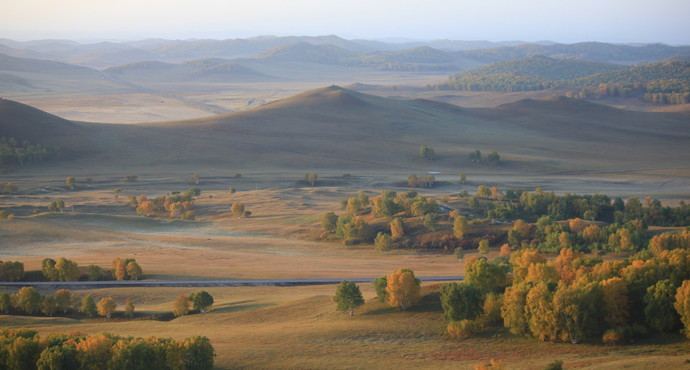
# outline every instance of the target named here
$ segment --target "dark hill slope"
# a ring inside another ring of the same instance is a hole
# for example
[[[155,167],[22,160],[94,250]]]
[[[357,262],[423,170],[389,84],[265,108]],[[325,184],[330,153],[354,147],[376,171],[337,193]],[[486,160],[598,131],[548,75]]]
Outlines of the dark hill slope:
[[[143,167],[162,166],[193,169],[201,166],[236,171],[258,171],[291,169],[353,172],[367,170],[381,171],[388,170],[406,174],[438,170],[451,174],[469,165],[466,154],[476,149],[486,152],[496,149],[506,161],[503,170],[520,170],[523,174],[535,171],[656,168],[683,167],[690,153],[690,120],[687,115],[631,112],[571,99],[526,100],[490,109],[467,109],[428,100],[397,100],[370,95],[332,86],[307,92],[244,112],[215,116],[193,120],[134,125],[83,124],[55,121],[62,127],[78,126],[78,131],[70,131],[83,142],[94,144],[99,150],[91,159],[97,163]],[[421,144],[431,145],[440,157],[432,162],[420,159],[418,153]],[[42,115],[26,119],[26,125],[35,124]]]

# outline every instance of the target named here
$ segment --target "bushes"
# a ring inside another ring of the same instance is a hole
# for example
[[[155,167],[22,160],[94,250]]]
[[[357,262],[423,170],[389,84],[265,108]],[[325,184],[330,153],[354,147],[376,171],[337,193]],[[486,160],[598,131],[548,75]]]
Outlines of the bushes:
[[[481,323],[476,320],[462,320],[460,321],[451,321],[447,326],[446,332],[448,337],[452,338],[461,339],[468,338],[475,335],[481,331],[482,327]]]

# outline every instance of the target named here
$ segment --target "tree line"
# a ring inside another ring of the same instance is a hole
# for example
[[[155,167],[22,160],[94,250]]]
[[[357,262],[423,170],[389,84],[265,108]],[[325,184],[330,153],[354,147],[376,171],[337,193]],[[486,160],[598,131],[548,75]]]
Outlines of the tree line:
[[[8,369],[160,369],[183,369],[208,370],[213,369],[215,351],[208,338],[201,336],[192,336],[179,341],[171,338],[155,338],[123,337],[107,333],[88,335],[78,333],[39,335],[36,331],[25,329],[12,330],[0,329],[0,367]]]
[[[86,267],[86,269],[79,267],[78,263],[72,260],[62,257],[57,260],[50,258],[46,258],[42,261],[41,268],[41,272],[46,281],[73,281],[86,280],[90,281],[105,280],[137,280],[143,275],[143,271],[139,264],[132,258],[121,259],[117,257],[112,263],[112,271],[105,270],[99,266],[93,264]],[[0,281],[21,281],[25,276],[24,263],[17,261],[0,261]]]
[[[135,210],[138,215],[149,216],[167,216],[173,218],[179,218],[185,220],[191,220],[195,219],[195,213],[193,209],[194,205],[194,197],[201,195],[201,190],[196,187],[192,187],[186,192],[173,192],[167,195],[162,195],[151,198],[144,194],[137,197],[133,195],[129,195],[129,205]]]
[[[0,167],[15,166],[13,165],[24,166],[34,164],[54,161],[62,157],[62,148],[38,144],[33,144],[25,140],[21,144],[14,138],[1,137],[0,140]]]

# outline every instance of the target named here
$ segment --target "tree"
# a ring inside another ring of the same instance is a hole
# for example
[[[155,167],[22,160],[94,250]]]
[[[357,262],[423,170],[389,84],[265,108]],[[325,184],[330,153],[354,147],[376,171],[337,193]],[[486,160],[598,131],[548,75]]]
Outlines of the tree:
[[[459,175],[460,181],[461,184],[465,184],[467,179],[466,176],[467,175],[463,172],[462,171]]]
[[[79,364],[77,360],[77,351],[72,345],[51,346],[45,349],[41,352],[36,364],[38,370],[75,369],[79,368]]]
[[[477,151],[471,152],[468,156],[469,160],[473,162],[477,162],[477,163],[481,161],[481,153],[479,150],[475,150]]]
[[[190,306],[189,301],[189,297],[186,295],[182,294],[177,296],[175,301],[173,305],[173,314],[177,317],[183,316],[187,314],[189,312]]]
[[[674,307],[684,325],[684,332],[687,337],[690,338],[690,280],[684,280],[680,288],[677,289],[675,297]]]
[[[195,292],[191,294],[190,299],[193,308],[201,312],[202,313],[206,313],[208,307],[212,306],[214,302],[213,298],[207,291],[198,291],[200,292]]]
[[[338,216],[333,212],[326,212],[322,217],[322,226],[324,230],[325,231],[329,233],[334,233],[336,229],[337,225]]]
[[[124,313],[125,316],[132,318],[134,313],[135,307],[132,298],[127,298],[125,302]]]
[[[67,187],[71,190],[74,190],[76,186],[76,178],[71,176],[67,176],[69,177],[66,177],[66,183]]]
[[[630,304],[628,296],[628,290],[626,282],[621,277],[614,277],[601,282],[602,288],[603,298],[605,306],[605,312],[604,319],[610,328],[616,328],[627,324],[630,316],[629,310],[630,308]]]
[[[507,288],[504,294],[503,305],[501,308],[501,315],[504,322],[504,326],[510,330],[510,332],[516,335],[524,335],[529,333],[529,328],[528,319],[525,314],[526,298],[529,292],[531,284],[520,281]]]
[[[469,229],[466,217],[464,216],[459,216],[454,219],[453,226],[453,230],[454,234],[457,239],[462,240],[467,233]]]
[[[476,286],[470,283],[463,282],[461,283],[450,283],[441,285],[440,290],[440,297],[445,319],[454,321],[467,320],[472,320],[480,316],[483,311],[483,296],[481,290]]]
[[[316,173],[308,173],[306,174],[305,175],[305,181],[309,183],[312,186],[314,186],[316,181],[318,177]]]
[[[76,281],[80,279],[81,273],[76,262],[67,259],[61,256],[58,260],[55,266],[58,272],[60,282],[61,281]]]
[[[89,281],[95,281],[99,280],[101,272],[101,267],[92,264],[87,267],[87,276]]]
[[[421,144],[419,153],[421,158],[427,160],[432,160],[436,158],[436,155],[434,149],[426,145],[422,145]]]
[[[364,304],[364,299],[358,286],[353,281],[341,281],[337,288],[335,296],[333,297],[333,301],[337,303],[337,310],[345,312],[346,311],[353,317],[355,308]]]
[[[231,209],[232,214],[236,217],[238,217],[238,218],[243,216],[245,209],[245,207],[243,203],[239,202],[236,202],[232,204]]]
[[[644,301],[646,305],[644,310],[646,322],[649,327],[659,332],[664,332],[669,331],[677,326],[679,322],[679,317],[673,305],[675,300],[676,289],[670,280],[660,280],[654,285],[647,288],[647,292],[644,297]]]
[[[51,296],[49,295],[44,297],[42,302],[41,303],[41,312],[47,315],[48,316],[52,316],[57,312],[59,308],[55,296]]]
[[[499,255],[501,257],[510,257],[512,251],[509,244],[507,243],[503,243],[505,244],[501,245]]]
[[[490,198],[491,196],[491,191],[489,187],[485,185],[479,185],[475,194],[475,197],[484,198]]]
[[[487,156],[489,163],[494,164],[499,164],[501,160],[500,157],[500,155],[495,151],[491,151]]]
[[[478,258],[468,258],[465,264],[465,281],[470,284],[476,287],[484,294],[493,292],[495,293],[499,292],[508,284],[508,280],[505,271],[497,264],[487,262],[485,258]]]
[[[2,292],[4,293],[0,293],[0,312],[2,312],[6,314],[10,311],[12,305],[11,303],[11,299],[10,294]]]
[[[111,297],[105,297],[100,300],[97,305],[97,310],[99,315],[104,316],[109,319],[114,312],[117,306],[113,298]]]
[[[439,218],[438,214],[434,213],[426,213],[428,214],[424,215],[423,222],[424,227],[428,230],[432,232],[436,231],[436,229],[438,225],[438,218]]]
[[[19,309],[28,314],[32,314],[40,309],[41,296],[35,288],[31,287],[22,287],[17,293],[12,296],[13,306],[18,309]]]
[[[392,247],[392,238],[390,234],[379,232],[374,240],[375,248],[378,251],[387,251],[391,249]]]
[[[55,268],[56,262],[53,258],[45,258],[42,262],[42,267],[41,271],[45,278],[50,281],[59,281],[59,274],[57,269]]]
[[[407,268],[400,268],[387,276],[386,279],[387,284],[386,289],[388,302],[393,307],[399,307],[404,311],[414,304],[418,301],[421,288],[420,287],[420,281],[414,276],[414,272]]]
[[[72,308],[73,302],[73,297],[69,289],[61,289],[56,291],[55,296],[56,301],[59,311],[61,311],[65,314]]]
[[[487,254],[489,251],[489,241],[486,239],[481,239],[478,245],[478,249],[479,253],[483,254]]]
[[[537,283],[529,292],[526,297],[525,304],[525,314],[528,321],[529,328],[532,334],[542,340],[550,339],[554,340],[558,338],[559,326],[558,312],[554,309],[553,300],[554,293],[549,288],[546,283],[542,281]]]
[[[87,295],[87,296],[83,298],[81,306],[81,312],[85,314],[89,317],[91,317],[97,313],[97,307],[92,295]]]
[[[376,278],[373,283],[375,291],[377,295],[377,299],[382,303],[386,301],[387,299],[388,294],[386,289],[387,285],[387,276],[382,276],[377,278]]]
[[[184,351],[182,356],[184,361],[184,368],[198,370],[212,370],[214,367],[214,362],[215,352],[208,338],[204,336],[193,336],[185,339],[182,345]]]
[[[405,227],[404,223],[402,219],[398,217],[392,219],[389,225],[391,233],[391,238],[396,239],[402,237],[405,235]]]
[[[462,260],[464,257],[464,251],[462,247],[456,247],[454,250],[454,255],[458,260]]]
[[[8,369],[31,369],[35,368],[37,362],[40,354],[40,349],[38,341],[34,336],[27,338],[20,336],[5,346],[6,349]]]
[[[64,210],[65,205],[63,200],[61,199],[53,201],[52,201],[48,207],[48,210],[52,212],[59,211],[62,213],[63,208]]]
[[[141,268],[136,261],[129,261],[126,265],[126,269],[127,275],[130,280],[138,280],[141,276],[143,272]]]
[[[126,265],[126,261],[121,259],[122,258],[117,258],[112,262],[113,268],[113,273],[114,277],[117,281],[121,281],[126,279],[127,275]]]

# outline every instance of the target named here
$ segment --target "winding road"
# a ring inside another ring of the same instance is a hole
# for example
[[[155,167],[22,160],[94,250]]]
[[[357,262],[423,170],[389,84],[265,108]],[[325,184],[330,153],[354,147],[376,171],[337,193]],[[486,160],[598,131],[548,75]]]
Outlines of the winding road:
[[[0,287],[18,287],[31,286],[39,288],[72,289],[91,289],[125,287],[230,287],[253,286],[284,286],[333,285],[345,280],[357,283],[368,283],[373,282],[376,278],[349,278],[345,279],[331,278],[323,278],[319,279],[269,279],[235,280],[160,280],[94,281],[50,282],[0,282]],[[429,277],[418,277],[423,282],[438,282],[463,280],[464,276],[433,276]]]

